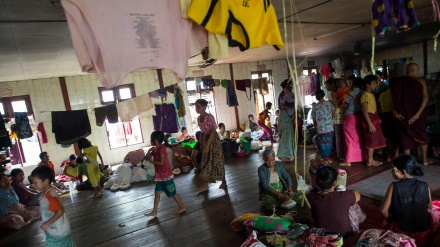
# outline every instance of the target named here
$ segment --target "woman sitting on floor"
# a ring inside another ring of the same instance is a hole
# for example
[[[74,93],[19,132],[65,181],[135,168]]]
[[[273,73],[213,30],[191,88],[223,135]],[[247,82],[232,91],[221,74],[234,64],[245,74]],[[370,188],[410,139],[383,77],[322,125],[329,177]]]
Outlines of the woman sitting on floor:
[[[360,200],[361,196],[357,191],[334,191],[337,183],[337,171],[333,168],[329,166],[325,166],[316,171],[316,184],[321,190],[317,192],[311,192],[306,196],[311,206],[311,214],[314,221],[314,226],[318,228],[324,228],[330,232],[339,232],[344,237],[345,237],[359,230],[359,225],[365,218],[365,216],[360,208],[356,203]]]
[[[430,190],[427,183],[416,179],[412,176],[423,176],[423,171],[422,167],[412,155],[401,155],[393,160],[393,164],[392,175],[397,181],[390,184],[384,199],[380,208],[382,214],[389,224],[385,228],[389,229],[397,233],[402,233],[416,240],[418,246],[423,246],[429,243],[431,223],[431,216],[427,209],[432,209],[432,202]]]
[[[39,206],[39,198],[41,194],[41,193],[36,190],[31,189],[26,187],[23,182],[25,177],[23,170],[18,168],[14,168],[10,173],[12,180],[11,186],[12,186],[19,198],[19,202],[27,206]]]
[[[78,166],[76,163],[76,158],[77,158],[75,154],[71,154],[69,157],[69,160],[62,163],[61,167],[64,167],[63,173],[55,178],[57,183],[61,182],[76,181],[78,180]]]
[[[27,207],[19,202],[19,199],[13,188],[10,185],[9,180],[5,174],[0,174],[0,228],[19,229],[40,218],[39,207]]]
[[[275,154],[272,148],[266,148],[263,152],[263,159],[265,163],[258,168],[259,184],[259,192],[260,204],[263,210],[268,212],[273,210],[273,206],[278,207],[285,201],[290,200],[294,194],[292,188],[292,182],[291,178],[285,169],[283,165],[279,161],[275,161]]]

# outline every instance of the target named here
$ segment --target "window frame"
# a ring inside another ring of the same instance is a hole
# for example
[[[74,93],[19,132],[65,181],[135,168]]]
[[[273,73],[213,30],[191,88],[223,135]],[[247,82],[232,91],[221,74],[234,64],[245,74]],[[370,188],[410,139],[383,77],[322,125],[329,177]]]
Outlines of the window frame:
[[[252,75],[258,75],[258,78],[263,78],[263,74],[267,73],[269,76],[268,80],[268,84],[271,84],[272,86],[272,91],[273,95],[272,96],[274,100],[275,101],[276,101],[277,98],[275,96],[275,90],[273,82],[273,81],[269,79],[272,77],[272,70],[263,70],[259,71],[251,71],[251,77],[252,79]],[[256,116],[258,116],[260,112],[259,108],[258,99],[257,101],[258,96],[257,95],[256,90],[253,90],[255,105]],[[278,103],[278,102],[272,102],[274,109],[277,107]],[[262,103],[264,109],[265,103],[265,98],[262,94],[263,105]]]
[[[134,84],[122,84],[124,85],[120,85],[113,88],[98,87],[99,96],[100,96],[101,105],[108,105],[115,104],[126,100],[128,99],[121,99],[120,90],[123,89],[127,88],[130,89],[130,92],[132,96],[132,98],[136,97],[135,88],[134,89]],[[103,101],[102,92],[106,92],[104,91],[112,91],[113,93],[114,101],[110,102],[105,102]]]
[[[33,110],[32,103],[30,97],[30,95],[18,95],[20,96],[16,96],[6,97],[0,98],[0,103],[4,104],[3,105],[4,111],[5,114],[1,114],[3,118],[11,119],[15,118],[15,116],[14,111],[12,106],[12,102],[19,101],[25,101],[25,103],[27,110],[27,117],[32,116],[35,122],[35,115]],[[20,152],[18,160],[20,161],[20,163],[21,167],[25,167],[24,163],[27,163],[26,159],[21,143],[21,139],[17,138],[16,138],[15,142],[16,141],[15,145],[19,145],[18,152]],[[42,150],[40,136],[36,133],[36,137],[38,141],[38,145],[41,153]],[[25,166],[31,166],[35,164],[33,164],[28,164]]]
[[[128,99],[121,99],[120,90],[123,89],[128,88],[130,91],[132,97],[130,98],[129,99],[136,97],[136,94],[134,84],[123,84],[112,88],[98,87],[99,96],[100,96],[101,105],[104,106],[118,103],[123,101],[128,100]],[[127,134],[125,129],[124,122],[119,122],[116,124],[122,124],[122,127],[124,134],[125,145],[116,147],[112,147],[110,140],[110,131],[108,128],[108,124],[109,124],[107,120],[106,119],[104,123],[106,130],[107,138],[110,151],[111,150],[117,149],[119,148],[123,148],[144,143],[145,143],[144,136],[143,138],[142,124],[139,118],[135,119],[129,121],[131,125],[133,121],[139,121],[140,131],[140,133],[142,140],[141,142],[132,144],[128,144],[127,139]],[[110,102],[105,102],[103,101],[102,92],[106,92],[104,91],[112,91],[113,93],[114,101]]]

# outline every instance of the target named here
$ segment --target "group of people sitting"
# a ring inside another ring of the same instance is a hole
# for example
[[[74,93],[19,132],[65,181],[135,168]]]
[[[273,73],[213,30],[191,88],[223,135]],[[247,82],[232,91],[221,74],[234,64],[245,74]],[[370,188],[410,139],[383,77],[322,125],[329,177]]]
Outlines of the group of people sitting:
[[[352,162],[365,162],[369,166],[378,166],[383,164],[373,158],[374,151],[378,148],[378,153],[384,153],[388,151],[388,162],[399,155],[399,146],[404,154],[410,154],[410,150],[417,147],[421,147],[422,153],[420,159],[424,165],[430,164],[427,158],[427,150],[428,138],[426,128],[426,115],[424,111],[428,98],[427,94],[426,83],[423,79],[418,78],[419,66],[414,63],[409,63],[406,69],[407,75],[390,79],[389,86],[382,81],[381,72],[376,72],[376,75],[368,75],[364,78],[350,76],[347,81],[330,78],[324,83],[328,93],[328,101],[324,99],[325,95],[322,90],[317,90],[314,95],[318,101],[311,110],[314,123],[317,129],[317,135],[314,139],[324,164],[330,164],[329,157],[332,149],[336,150],[337,157],[343,160],[339,164],[343,166],[350,166]],[[388,149],[381,150],[388,145]]]
[[[392,161],[393,166],[392,175],[397,181],[390,184],[383,201],[380,210],[384,218],[383,228],[397,233],[401,233],[415,239],[418,246],[424,246],[429,242],[437,223],[433,219],[438,218],[439,212],[433,212],[431,195],[428,183],[415,179],[415,176],[423,176],[423,168],[412,155],[400,155]],[[338,172],[330,166],[321,166],[316,173],[316,188],[306,195],[311,207],[310,211],[314,227],[323,228],[330,232],[337,232],[346,237],[359,232],[359,224],[365,220],[365,216],[357,203],[361,200],[361,196],[357,191],[349,190],[338,191],[336,188]],[[293,199],[293,183],[281,162],[275,160],[275,152],[270,148],[266,148],[262,154],[264,162],[258,169],[260,205],[264,211],[271,212],[274,206],[278,207],[285,201]]]

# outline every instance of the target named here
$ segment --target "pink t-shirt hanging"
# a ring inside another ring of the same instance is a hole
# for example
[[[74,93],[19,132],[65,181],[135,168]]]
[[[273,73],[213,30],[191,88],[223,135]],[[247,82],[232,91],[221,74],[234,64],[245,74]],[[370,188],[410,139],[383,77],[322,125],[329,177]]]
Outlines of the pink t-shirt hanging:
[[[205,134],[209,134],[212,128],[217,128],[217,124],[215,119],[213,115],[208,113],[208,114],[205,115],[204,120],[202,123],[199,115],[197,119],[198,125],[201,131]]]
[[[96,73],[103,86],[111,88],[121,84],[125,76],[130,72],[162,68],[172,70],[178,78],[182,79],[186,78],[188,67],[188,58],[207,46],[207,33],[204,28],[181,16],[180,2],[176,0],[131,0],[127,1],[115,0],[64,0],[60,2],[64,8],[73,43],[82,71]]]

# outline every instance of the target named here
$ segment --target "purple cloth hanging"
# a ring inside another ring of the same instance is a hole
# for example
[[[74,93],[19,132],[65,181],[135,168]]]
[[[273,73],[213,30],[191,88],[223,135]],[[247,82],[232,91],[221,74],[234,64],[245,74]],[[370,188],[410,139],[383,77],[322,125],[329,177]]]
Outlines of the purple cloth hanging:
[[[317,74],[313,73],[310,75],[311,81],[311,85],[310,85],[312,93],[312,95],[315,95],[316,90],[320,89],[319,82]]]
[[[174,105],[175,104],[164,104],[162,105],[155,105],[156,116],[153,116],[154,130],[158,130],[163,132],[166,133],[178,133],[177,116],[176,109]]]

